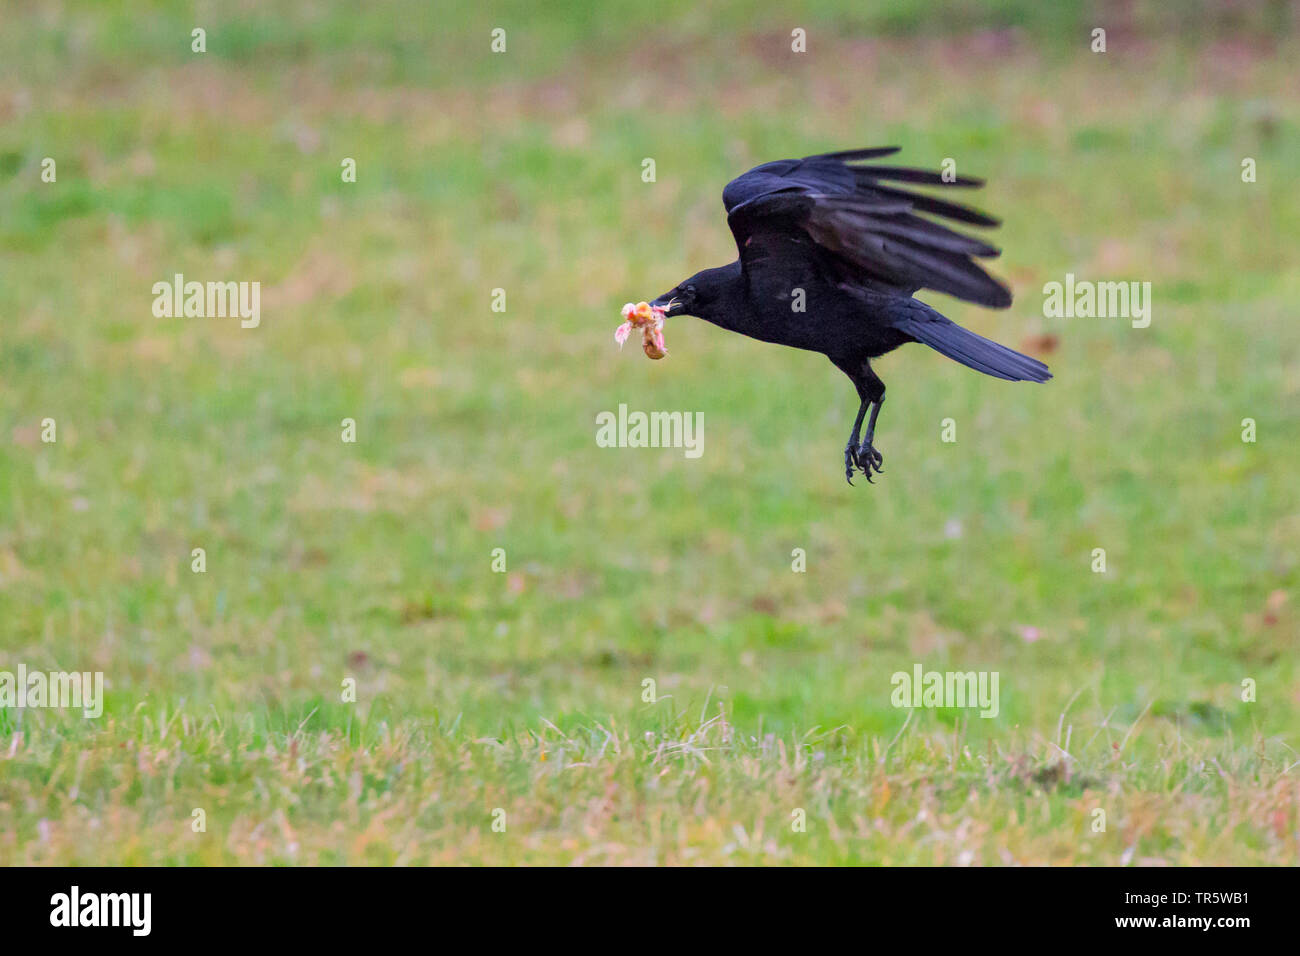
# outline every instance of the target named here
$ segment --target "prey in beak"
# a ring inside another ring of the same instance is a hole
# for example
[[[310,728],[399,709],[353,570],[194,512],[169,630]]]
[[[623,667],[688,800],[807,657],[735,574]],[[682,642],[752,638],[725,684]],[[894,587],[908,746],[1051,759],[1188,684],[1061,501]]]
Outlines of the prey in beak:
[[[623,322],[615,332],[615,341],[622,347],[634,328],[641,328],[643,335],[643,350],[650,359],[662,359],[667,353],[663,330],[664,321],[675,302],[671,302],[661,305],[648,303],[643,301],[635,304],[627,303],[622,310]]]

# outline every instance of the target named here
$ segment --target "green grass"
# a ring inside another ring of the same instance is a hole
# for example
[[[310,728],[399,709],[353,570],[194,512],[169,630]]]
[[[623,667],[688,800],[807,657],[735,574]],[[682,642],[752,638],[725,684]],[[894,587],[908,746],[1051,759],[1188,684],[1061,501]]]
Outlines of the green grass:
[[[189,53],[189,31],[202,17],[183,4],[15,6],[0,40],[0,418],[0,668],[103,670],[109,691],[98,721],[55,710],[0,710],[0,863],[1298,863],[1300,856],[1297,459],[1300,385],[1296,52],[1283,7],[1198,6],[1200,17],[1173,23],[1158,5],[956,4],[943,16],[920,4],[809,4],[797,14],[675,2],[407,6],[398,20],[343,4],[303,4],[276,16],[251,3],[208,24],[208,54]],[[1048,360],[1057,378],[1043,388],[994,382],[911,345],[876,365],[890,389],[877,436],[888,470],[874,487],[844,484],[840,451],[857,402],[847,381],[824,359],[753,342],[690,319],[670,321],[666,362],[612,345],[619,307],[735,256],[718,197],[728,178],[765,159],[886,142],[905,146],[902,161],[984,176],[1015,304],[1000,314],[929,296],[956,321]],[[191,279],[261,281],[262,327],[244,331],[236,319],[154,319],[151,286],[179,271]],[[1000,672],[1001,713],[894,708],[890,677],[914,666]],[[705,454],[596,447],[595,417],[619,406],[704,413]],[[1153,283],[1154,321],[1043,318],[1042,286],[1065,276]],[[1110,53],[1088,52],[1092,25],[1110,25]],[[488,53],[488,30],[508,28],[508,54]],[[789,53],[791,26],[809,29],[809,53]],[[342,157],[358,160],[358,182],[340,182]],[[1258,182],[1241,183],[1242,157],[1257,159]],[[57,159],[58,182],[40,182],[44,156]],[[341,419],[357,420],[358,442],[340,441]],[[642,158],[657,159],[657,183],[641,182]],[[1257,420],[1258,442],[1241,442],[1242,418]],[[42,419],[57,420],[58,442],[40,441]],[[194,547],[206,549],[207,573],[190,572]]]

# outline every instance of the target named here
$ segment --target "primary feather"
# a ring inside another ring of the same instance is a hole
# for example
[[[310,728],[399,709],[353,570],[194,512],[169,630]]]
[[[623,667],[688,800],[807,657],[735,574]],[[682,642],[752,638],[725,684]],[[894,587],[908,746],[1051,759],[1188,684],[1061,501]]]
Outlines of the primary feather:
[[[744,268],[747,250],[765,234],[776,233],[786,238],[792,229],[800,229],[826,254],[838,257],[866,278],[911,293],[925,287],[983,305],[1004,308],[1011,303],[1010,291],[972,260],[999,256],[997,248],[918,215],[922,212],[979,226],[995,226],[998,221],[966,206],[881,183],[887,181],[973,188],[982,185],[982,180],[960,177],[946,183],[940,174],[914,168],[849,164],[897,151],[892,147],[823,154],[762,164],[730,182],[723,192],[723,200]]]

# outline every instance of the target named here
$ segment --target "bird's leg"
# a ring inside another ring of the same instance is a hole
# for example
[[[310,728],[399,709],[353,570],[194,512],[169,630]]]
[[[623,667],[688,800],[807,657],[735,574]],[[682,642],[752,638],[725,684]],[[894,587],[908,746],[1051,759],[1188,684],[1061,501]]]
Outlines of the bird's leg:
[[[874,431],[877,418],[883,403],[883,394],[873,405],[866,432],[861,445],[857,451],[857,458],[864,468],[873,467],[878,472],[883,472],[883,456],[873,445]]]
[[[845,449],[845,458],[846,478],[851,486],[855,467],[859,467],[858,448],[860,430],[867,410],[871,403],[862,399],[851,434]]]
[[[851,485],[855,468],[860,469],[870,482],[873,473],[882,471],[883,457],[873,446],[874,431],[885,389],[884,383],[873,373],[869,361],[832,355],[831,361],[852,380],[859,396],[860,406],[844,454],[846,478]],[[865,437],[860,441],[862,426],[869,409],[871,413]]]
[[[874,433],[878,416],[882,405],[885,391],[884,383],[871,370],[869,363],[864,363],[865,373],[860,391],[864,402],[863,409],[870,403],[871,413],[861,445],[856,450],[854,456],[858,465],[870,481],[873,470],[878,473],[883,472],[883,456],[873,445]],[[859,412],[859,423],[862,418]]]

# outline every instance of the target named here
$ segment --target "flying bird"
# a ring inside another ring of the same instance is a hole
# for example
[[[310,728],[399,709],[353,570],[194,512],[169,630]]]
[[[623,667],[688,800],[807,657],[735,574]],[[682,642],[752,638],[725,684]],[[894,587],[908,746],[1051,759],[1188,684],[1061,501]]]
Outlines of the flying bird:
[[[999,255],[995,247],[936,222],[935,218],[982,227],[996,227],[998,221],[973,208],[891,184],[969,188],[984,185],[981,180],[866,162],[898,152],[898,146],[837,152],[761,164],[727,184],[722,198],[740,258],[726,266],[702,270],[651,302],[624,308],[625,324],[616,336],[621,345],[633,325],[644,327],[647,355],[655,359],[663,355],[662,322],[667,317],[687,314],[756,339],[823,354],[855,384],[860,404],[844,454],[845,473],[850,484],[857,468],[869,479],[883,468],[883,457],[873,441],[886,386],[871,368],[871,361],[909,342],[919,342],[968,367],[1003,380],[1044,382],[1052,377],[1045,364],[962,328],[912,295],[924,288],[988,307],[1005,308],[1011,304],[1011,292],[974,261]]]

